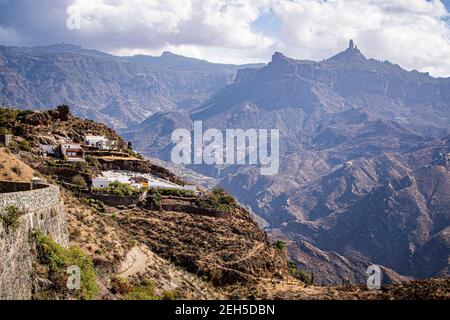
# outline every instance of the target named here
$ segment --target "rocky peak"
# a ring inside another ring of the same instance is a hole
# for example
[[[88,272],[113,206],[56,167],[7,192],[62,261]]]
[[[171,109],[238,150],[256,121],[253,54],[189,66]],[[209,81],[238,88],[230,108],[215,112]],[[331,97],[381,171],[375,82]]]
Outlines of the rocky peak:
[[[287,57],[282,53],[277,51],[272,55],[272,59],[270,63],[270,64],[274,64],[286,62],[290,59]]]
[[[356,46],[354,42],[352,38],[349,42],[349,46],[348,49],[351,50],[358,50],[357,44]]]
[[[361,52],[358,48],[358,47],[352,39],[351,41],[350,39],[348,48],[344,51],[330,58],[329,61],[339,61],[349,63],[355,62],[366,61],[367,59]]]
[[[297,60],[290,58],[284,55],[283,53],[279,52],[275,52],[272,57],[272,59],[270,63],[268,65],[271,72],[277,71],[274,73],[281,72],[288,72],[289,69],[290,71],[290,66],[297,64],[298,62]]]
[[[177,55],[169,51],[163,51],[161,55],[163,57],[172,57]]]

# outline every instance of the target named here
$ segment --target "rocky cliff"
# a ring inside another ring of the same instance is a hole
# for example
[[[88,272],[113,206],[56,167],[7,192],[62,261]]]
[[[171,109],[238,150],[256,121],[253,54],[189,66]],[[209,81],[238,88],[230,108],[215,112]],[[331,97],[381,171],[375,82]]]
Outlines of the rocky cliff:
[[[3,235],[0,248],[0,253],[11,261],[9,269],[18,269],[18,260],[28,267],[36,245],[37,260],[32,265],[34,277],[32,298],[63,299],[72,298],[95,299],[219,299],[228,298],[251,299],[272,298],[303,299],[358,298],[362,299],[429,298],[449,297],[447,281],[439,279],[386,288],[382,291],[370,292],[363,287],[327,287],[311,286],[311,274],[305,272],[300,263],[289,263],[284,242],[270,242],[267,234],[258,227],[248,212],[223,190],[203,191],[197,196],[180,194],[161,197],[151,192],[145,200],[129,206],[119,205],[110,206],[97,200],[81,198],[82,181],[78,187],[64,183],[65,175],[61,176],[55,171],[52,175],[41,174],[42,177],[62,184],[59,194],[56,187],[3,194],[4,204],[14,204],[23,213],[17,231],[20,237],[12,237],[9,225],[0,230]],[[72,165],[61,161],[49,161],[38,155],[37,144],[41,139],[53,141],[60,135],[75,139],[80,135],[79,127],[94,134],[106,132],[107,128],[91,121],[79,119],[63,112],[67,117],[61,117],[61,108],[53,112],[15,113],[9,118],[7,127],[17,134],[10,148],[9,161],[23,161],[35,168]],[[0,287],[6,298],[16,295],[20,298],[29,298],[30,281],[27,272],[14,275],[20,278],[20,290],[14,291],[9,284],[13,278],[3,272]],[[82,281],[81,294],[74,295],[66,289],[66,266],[74,263],[81,265],[86,275]],[[102,164],[91,160],[76,168],[79,174],[93,174]],[[442,243],[443,232],[421,249],[432,256],[435,242]],[[153,170],[157,165],[141,160],[143,165],[124,167],[133,170]],[[67,218],[71,250],[60,247],[51,238],[66,246],[65,222]],[[393,282],[406,280],[391,270],[383,268]],[[52,115],[59,121],[40,121],[35,127],[27,123],[33,119],[46,119]],[[31,226],[43,232],[30,242],[28,236]],[[393,189],[407,188],[410,183],[394,183]],[[441,155],[433,164],[440,166],[448,161]],[[313,252],[316,257],[321,257],[314,246],[311,251],[301,249],[305,253]],[[114,164],[119,170],[126,156],[122,154],[121,161]],[[127,156],[132,164],[137,161],[134,153]],[[306,264],[323,266],[323,259]],[[286,225],[283,236],[288,235],[288,230],[296,225]],[[64,217],[60,201],[64,198]],[[7,190],[9,183],[0,184]],[[25,188],[25,183],[14,191]],[[350,272],[360,272],[349,268]]]
[[[63,104],[71,105],[75,114],[102,122],[114,127],[126,127],[140,122],[155,112],[198,107],[220,88],[231,81],[240,66],[210,63],[196,59],[192,59],[166,52],[159,57],[144,56],[118,57],[97,51],[84,49],[73,45],[61,44],[44,47],[24,48],[0,46],[0,92],[2,92],[2,103],[26,109],[44,109]]]
[[[324,61],[293,60],[278,52],[274,54],[270,63],[262,68],[240,70],[234,82],[221,90],[201,107],[188,113],[184,112],[155,115],[123,135],[135,142],[136,147],[152,157],[163,157],[168,162],[172,145],[168,129],[172,123],[191,129],[193,120],[203,120],[203,129],[214,128],[224,131],[229,128],[275,128],[280,130],[280,170],[275,176],[261,176],[257,167],[245,165],[212,166],[206,165],[191,165],[190,169],[213,178],[266,221],[270,232],[279,237],[286,236],[291,240],[291,254],[304,267],[314,261],[312,268],[320,275],[315,278],[322,283],[342,283],[363,281],[365,263],[377,263],[406,276],[419,277],[447,274],[448,239],[444,240],[449,223],[447,179],[449,170],[444,161],[449,152],[448,137],[450,112],[449,79],[431,77],[427,74],[403,70],[399,65],[367,58],[354,44],[342,52]],[[310,257],[299,254],[300,248],[309,248]],[[360,265],[357,273],[349,265]],[[431,243],[436,244],[436,251],[431,250]],[[159,137],[146,141],[145,136]],[[425,259],[429,265],[429,269],[423,267]],[[159,122],[165,126],[147,125]]]

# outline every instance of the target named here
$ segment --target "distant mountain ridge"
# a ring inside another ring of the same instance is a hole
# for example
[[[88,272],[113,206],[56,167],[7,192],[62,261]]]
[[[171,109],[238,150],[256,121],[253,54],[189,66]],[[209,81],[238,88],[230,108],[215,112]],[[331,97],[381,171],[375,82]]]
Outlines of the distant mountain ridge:
[[[360,282],[365,278],[365,268],[372,263],[379,264],[401,275],[419,278],[449,274],[448,266],[450,213],[449,169],[450,89],[450,78],[434,78],[425,73],[404,70],[398,65],[366,58],[353,42],[347,49],[324,61],[295,60],[276,52],[267,66],[257,69],[242,69],[238,71],[235,81],[219,91],[201,107],[185,112],[160,113],[124,133],[125,138],[133,141],[135,147],[149,156],[170,160],[170,128],[175,125],[190,129],[194,120],[203,120],[203,129],[216,128],[223,131],[227,128],[276,128],[280,130],[280,172],[274,176],[259,176],[259,168],[252,166],[221,166],[191,165],[190,169],[212,177],[268,223],[273,239],[282,238],[288,241],[291,255],[304,269],[314,272],[318,283],[337,283]]]
[[[290,255],[303,269],[314,272],[317,283],[331,284],[363,281],[368,264],[380,264],[388,274],[388,280],[405,276],[418,278],[449,275],[448,256],[450,249],[449,133],[450,125],[450,78],[434,78],[425,73],[404,70],[398,65],[366,58],[353,42],[347,49],[324,61],[294,60],[277,51],[268,65],[251,67],[214,64],[165,52],[161,57],[117,57],[68,45],[26,49],[6,47],[0,47],[0,89],[7,102],[23,107],[44,108],[44,102],[53,104],[68,103],[76,114],[101,121],[121,129],[122,137],[133,142],[133,148],[148,156],[170,161],[172,130],[179,128],[191,129],[193,120],[203,120],[203,129],[252,128],[280,129],[280,170],[276,176],[261,176],[256,166],[220,166],[192,165],[188,169],[213,178],[262,219],[274,239],[284,239],[288,244]]]
[[[27,48],[0,46],[0,94],[4,103],[21,108],[35,108],[44,109],[62,104],[71,105],[75,114],[103,122],[114,127],[121,128],[137,124],[155,112],[195,108],[199,106],[220,88],[232,81],[237,70],[242,67],[259,67],[263,65],[242,65],[218,64],[165,52],[159,57],[140,55],[129,57],[119,57],[95,50],[82,49],[82,47],[63,43],[53,45]]]

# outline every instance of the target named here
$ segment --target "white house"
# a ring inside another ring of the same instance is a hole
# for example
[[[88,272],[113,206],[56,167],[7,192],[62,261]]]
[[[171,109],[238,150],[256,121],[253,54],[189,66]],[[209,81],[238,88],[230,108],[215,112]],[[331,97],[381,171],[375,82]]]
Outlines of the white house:
[[[117,181],[121,183],[128,184],[139,189],[145,187],[155,188],[174,189],[192,191],[197,194],[197,187],[193,185],[189,185],[181,186],[176,184],[153,176],[149,174],[140,173],[127,171],[103,171],[102,174],[92,180],[92,187],[97,189],[101,189],[106,188],[113,182]]]
[[[91,147],[97,148],[103,150],[110,150],[114,146],[114,142],[113,141],[109,141],[105,136],[86,136],[85,139],[85,145]]]
[[[98,189],[100,189],[107,188],[112,181],[110,179],[104,178],[94,178],[92,181],[92,187]]]
[[[109,185],[114,182],[119,182],[124,184],[128,184],[132,185],[132,183],[128,178],[124,177],[105,177],[99,176],[101,177],[93,178],[92,181],[92,187],[95,188],[99,189],[108,188]]]
[[[40,145],[41,150],[41,154],[45,157],[49,156],[50,155],[54,155],[55,153],[55,148],[57,148],[53,145],[43,144]]]
[[[80,144],[77,144],[65,142],[61,143],[60,147],[61,153],[67,160],[68,161],[75,162],[79,162],[84,161],[84,151],[81,146]]]

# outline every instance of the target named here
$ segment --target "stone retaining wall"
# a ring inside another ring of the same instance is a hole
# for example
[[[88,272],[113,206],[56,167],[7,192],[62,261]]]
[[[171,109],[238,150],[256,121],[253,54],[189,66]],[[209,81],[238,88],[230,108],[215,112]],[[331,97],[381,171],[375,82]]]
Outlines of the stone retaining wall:
[[[21,214],[19,218],[19,226],[17,230],[7,230],[0,218],[0,300],[9,299],[30,299],[32,296],[32,273],[33,269],[32,264],[35,257],[35,252],[34,245],[30,240],[31,230],[36,229],[41,231],[48,235],[57,242],[64,246],[68,246],[69,242],[68,226],[66,216],[64,212],[64,204],[60,196],[59,188],[56,186],[50,186],[46,185],[43,189],[0,194],[0,216],[4,214],[5,207],[13,205],[20,209]]]
[[[109,206],[117,207],[118,206],[129,206],[136,205],[140,201],[141,201],[145,198],[145,194],[134,196],[121,196],[105,194],[100,194],[92,193],[85,191],[80,191],[79,196],[83,198],[96,200],[100,201]]]
[[[54,206],[60,202],[60,198],[59,187],[52,185],[46,185],[42,188],[33,190],[13,192],[7,193],[0,193],[0,215],[3,208],[8,206],[13,205],[20,209],[24,213],[26,213]]]

